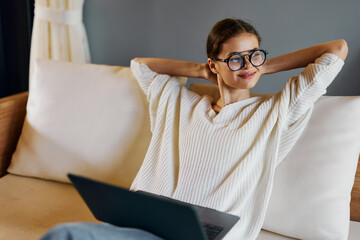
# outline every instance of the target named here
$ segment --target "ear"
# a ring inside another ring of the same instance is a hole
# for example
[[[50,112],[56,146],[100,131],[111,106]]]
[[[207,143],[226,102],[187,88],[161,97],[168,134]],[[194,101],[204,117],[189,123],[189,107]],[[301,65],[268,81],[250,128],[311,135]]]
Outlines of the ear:
[[[208,58],[208,62],[210,70],[215,74],[219,73],[218,72],[218,70],[217,70],[215,62],[210,58]]]

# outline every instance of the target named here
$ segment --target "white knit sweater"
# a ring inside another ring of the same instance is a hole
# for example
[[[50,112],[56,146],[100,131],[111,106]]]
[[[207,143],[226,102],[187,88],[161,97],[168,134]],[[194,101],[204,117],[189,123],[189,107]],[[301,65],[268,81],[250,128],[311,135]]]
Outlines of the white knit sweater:
[[[173,77],[155,73],[145,65],[132,60],[131,69],[149,100],[152,137],[146,157],[131,187],[132,190],[143,190],[177,199],[183,201],[212,208],[240,216],[240,220],[226,236],[225,239],[256,239],[261,229],[272,189],[274,176],[276,167],[290,150],[301,134],[312,112],[313,103],[326,92],[327,87],[340,71],[344,63],[341,59],[332,54],[323,54],[314,64],[310,64],[300,75],[289,79],[281,92],[269,97],[254,97],[227,105],[216,115],[211,106],[212,99],[208,96],[199,96],[179,84]]]

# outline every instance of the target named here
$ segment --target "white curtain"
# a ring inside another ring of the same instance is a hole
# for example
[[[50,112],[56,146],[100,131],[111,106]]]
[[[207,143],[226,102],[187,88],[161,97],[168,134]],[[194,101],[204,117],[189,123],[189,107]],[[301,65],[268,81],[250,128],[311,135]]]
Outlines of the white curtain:
[[[34,60],[37,59],[49,59],[73,62],[86,63],[90,62],[90,56],[87,37],[84,25],[82,19],[83,6],[84,0],[35,0],[35,10],[30,57],[30,79],[32,75]]]

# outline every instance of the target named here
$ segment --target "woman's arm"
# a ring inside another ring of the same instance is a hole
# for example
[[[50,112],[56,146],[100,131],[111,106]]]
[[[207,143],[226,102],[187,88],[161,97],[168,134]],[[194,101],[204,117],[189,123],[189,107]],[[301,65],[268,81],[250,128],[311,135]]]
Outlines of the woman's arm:
[[[305,67],[310,63],[314,63],[316,59],[325,53],[330,53],[334,54],[340,58],[344,61],[346,59],[348,51],[348,47],[345,40],[339,39],[341,40],[337,40],[320,44],[307,48],[273,58],[267,60],[262,69],[262,74],[269,74],[288,70]]]
[[[167,59],[155,58],[135,58],[134,60],[137,62],[146,64],[151,70],[157,73],[162,74],[167,74],[173,76],[179,76],[195,78],[203,78],[217,84],[216,76],[213,75],[209,68],[207,63],[198,63],[183,61]]]

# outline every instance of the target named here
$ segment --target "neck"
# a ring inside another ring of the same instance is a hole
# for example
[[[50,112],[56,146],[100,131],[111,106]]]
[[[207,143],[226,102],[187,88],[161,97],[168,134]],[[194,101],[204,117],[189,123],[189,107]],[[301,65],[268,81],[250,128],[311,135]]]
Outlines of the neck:
[[[219,82],[218,87],[219,87],[220,97],[217,102],[216,104],[221,108],[229,104],[243,100],[250,98],[250,90],[248,89],[238,89],[230,87],[221,82]]]

